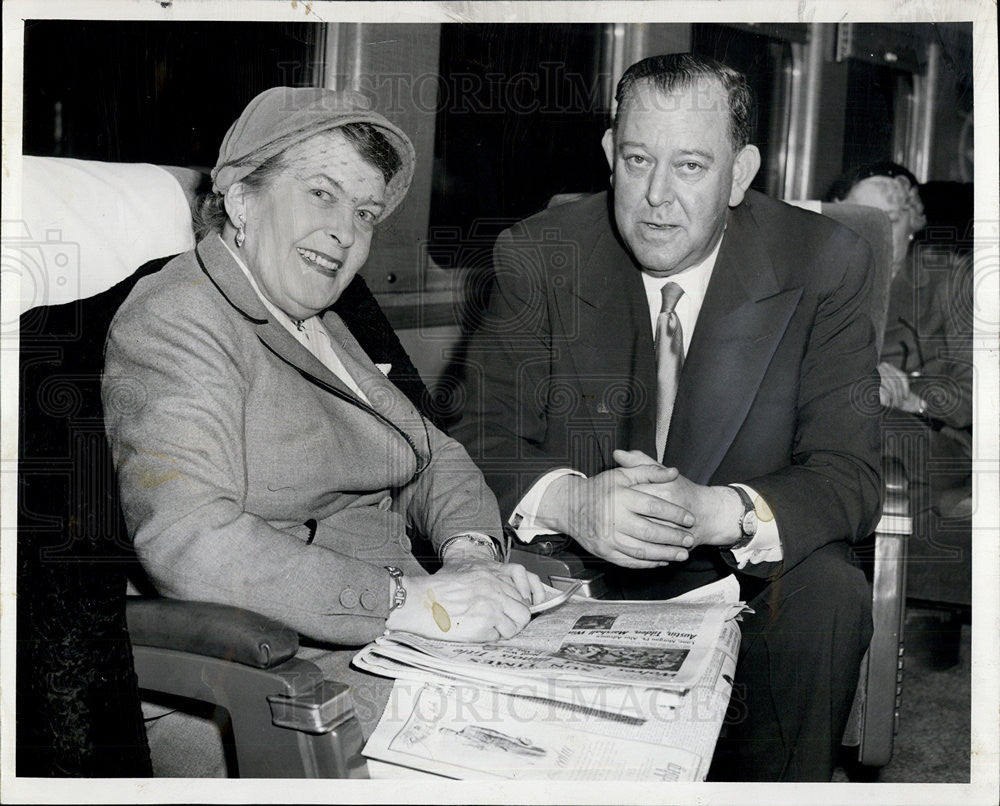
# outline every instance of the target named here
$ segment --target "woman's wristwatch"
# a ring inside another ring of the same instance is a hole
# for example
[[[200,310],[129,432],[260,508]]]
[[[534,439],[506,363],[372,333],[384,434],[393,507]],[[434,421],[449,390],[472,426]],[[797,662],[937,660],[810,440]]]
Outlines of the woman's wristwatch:
[[[503,562],[505,558],[503,549],[499,541],[488,535],[472,533],[462,533],[464,534],[455,535],[444,541],[439,550],[439,558],[443,561],[449,548],[458,541],[465,541],[488,548],[491,552],[493,556],[493,560],[497,562]]]
[[[390,578],[394,581],[395,585],[389,610],[390,613],[404,605],[407,597],[407,592],[403,582],[403,573],[396,567],[387,565],[385,568],[389,574]]]

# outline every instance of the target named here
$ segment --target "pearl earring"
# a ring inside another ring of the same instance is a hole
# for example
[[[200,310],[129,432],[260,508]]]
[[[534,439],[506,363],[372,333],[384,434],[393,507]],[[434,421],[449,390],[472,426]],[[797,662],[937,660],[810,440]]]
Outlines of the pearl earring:
[[[243,216],[240,216],[239,220],[239,224],[235,238],[235,243],[238,248],[242,248],[245,242],[246,235],[245,226],[245,220]]]

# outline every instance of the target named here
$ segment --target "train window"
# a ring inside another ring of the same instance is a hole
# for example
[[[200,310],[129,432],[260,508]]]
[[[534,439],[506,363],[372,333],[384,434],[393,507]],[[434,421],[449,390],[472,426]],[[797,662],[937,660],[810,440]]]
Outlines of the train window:
[[[754,189],[780,197],[784,187],[787,144],[789,140],[792,61],[792,42],[804,42],[806,37],[806,25],[773,25],[769,26],[694,24],[692,28],[691,52],[714,58],[745,74],[753,90],[757,104],[753,141],[760,149],[762,161],[761,168],[751,185]]]
[[[596,191],[607,187],[607,169],[598,141],[608,122],[615,81],[613,25],[453,25],[442,25],[439,68],[442,84],[452,96],[448,103],[440,103],[435,122],[434,170],[427,251],[439,267],[458,268],[487,260],[492,239],[510,221],[539,211],[553,194]],[[805,42],[807,25],[766,25],[646,25],[641,41],[630,43],[626,61],[674,48],[711,56],[747,74],[759,102],[754,140],[762,150],[763,164],[753,187],[778,196],[783,188],[785,157],[790,121],[791,41]],[[461,259],[455,255],[455,243],[462,242]],[[476,165],[474,177],[467,168]]]
[[[44,20],[26,22],[24,33],[23,153],[27,154],[125,162],[148,162],[202,167],[214,165],[224,133],[252,96],[273,85],[309,86],[318,78],[314,73],[316,44],[325,26],[301,23],[255,23],[211,22],[197,23]]]
[[[963,156],[950,151],[962,139],[961,132],[972,124],[972,40],[970,23],[941,22],[932,25],[904,23],[859,24],[843,23],[836,25],[836,60],[847,76],[842,148],[842,169],[870,161],[890,160],[907,165],[922,182],[944,173],[969,182],[972,176],[971,165]]]
[[[488,259],[494,237],[513,221],[542,210],[551,196],[558,193],[591,192],[607,187],[608,172],[599,141],[608,124],[609,100],[601,81],[602,25],[567,24],[545,25],[449,24],[441,26],[439,71],[448,100],[440,99],[435,122],[434,164],[427,251],[442,268],[465,268]]]
[[[907,162],[908,141],[914,96],[912,75],[886,66],[853,59],[848,64],[843,150],[843,170],[863,163],[885,161]]]

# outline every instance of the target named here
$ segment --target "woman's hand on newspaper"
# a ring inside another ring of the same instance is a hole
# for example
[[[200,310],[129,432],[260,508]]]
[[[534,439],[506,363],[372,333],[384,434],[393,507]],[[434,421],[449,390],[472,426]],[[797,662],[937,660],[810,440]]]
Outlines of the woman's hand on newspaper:
[[[470,543],[468,547],[460,546],[448,552],[443,561],[444,568],[457,572],[470,571],[479,568],[486,568],[510,582],[518,592],[522,601],[528,606],[544,602],[548,595],[544,585],[536,574],[528,571],[521,565],[516,563],[503,563],[497,562],[490,551],[482,552],[480,547]]]
[[[499,564],[494,568],[496,573],[510,581],[518,591],[523,602],[528,606],[543,603],[549,596],[540,578],[534,573],[526,570],[522,565],[515,563]]]
[[[448,564],[432,576],[406,576],[403,581],[407,591],[406,603],[391,613],[386,623],[387,629],[405,631],[431,638],[456,641],[483,642],[512,637],[527,624],[531,616],[529,609],[535,595],[544,598],[543,588],[537,577],[519,566],[474,561],[466,565]]]

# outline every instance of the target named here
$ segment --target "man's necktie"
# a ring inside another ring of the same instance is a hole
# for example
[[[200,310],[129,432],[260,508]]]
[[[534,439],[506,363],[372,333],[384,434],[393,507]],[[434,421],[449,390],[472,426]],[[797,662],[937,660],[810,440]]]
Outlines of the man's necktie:
[[[662,461],[684,355],[682,328],[675,310],[677,302],[684,292],[680,286],[673,282],[668,282],[661,288],[662,304],[656,323],[655,345],[657,364],[656,435],[657,459]]]

